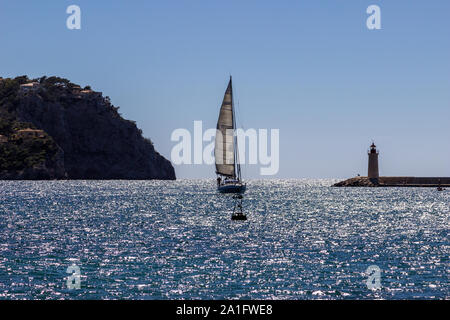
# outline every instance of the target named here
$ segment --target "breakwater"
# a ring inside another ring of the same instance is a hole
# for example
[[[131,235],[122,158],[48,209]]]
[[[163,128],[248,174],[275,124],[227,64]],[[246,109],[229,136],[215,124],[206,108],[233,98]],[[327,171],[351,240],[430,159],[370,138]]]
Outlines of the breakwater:
[[[450,177],[380,177],[377,179],[370,179],[367,177],[354,177],[334,184],[334,186],[339,187],[436,187],[440,186],[445,187],[450,187]]]

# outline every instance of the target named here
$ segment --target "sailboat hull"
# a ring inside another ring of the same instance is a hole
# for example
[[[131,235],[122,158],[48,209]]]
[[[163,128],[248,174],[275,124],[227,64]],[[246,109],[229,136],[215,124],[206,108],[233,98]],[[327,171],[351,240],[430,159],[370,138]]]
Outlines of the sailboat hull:
[[[244,184],[227,184],[225,185],[221,185],[218,187],[218,191],[221,193],[244,193],[246,190],[246,185]]]

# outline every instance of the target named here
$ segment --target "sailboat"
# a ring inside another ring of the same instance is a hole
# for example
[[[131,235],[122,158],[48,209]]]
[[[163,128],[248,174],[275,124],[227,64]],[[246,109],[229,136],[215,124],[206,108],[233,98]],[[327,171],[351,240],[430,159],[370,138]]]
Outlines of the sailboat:
[[[222,103],[217,124],[214,153],[217,178],[217,187],[219,192],[224,193],[244,193],[246,189],[246,185],[241,181],[241,170],[239,161],[237,139],[235,134],[236,124],[233,96],[232,83],[231,75]]]
[[[440,178],[438,182],[439,182],[437,189],[437,191],[444,191],[445,190],[441,185],[441,180]]]

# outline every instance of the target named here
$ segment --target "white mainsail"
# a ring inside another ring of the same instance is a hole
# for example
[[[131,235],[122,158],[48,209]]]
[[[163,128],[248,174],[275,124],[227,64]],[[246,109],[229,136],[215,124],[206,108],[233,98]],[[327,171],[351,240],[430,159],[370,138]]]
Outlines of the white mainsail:
[[[233,103],[232,82],[231,77],[224,96],[217,124],[217,128],[215,142],[215,151],[216,173],[222,175],[235,178],[236,177],[235,162],[235,156],[234,117]]]

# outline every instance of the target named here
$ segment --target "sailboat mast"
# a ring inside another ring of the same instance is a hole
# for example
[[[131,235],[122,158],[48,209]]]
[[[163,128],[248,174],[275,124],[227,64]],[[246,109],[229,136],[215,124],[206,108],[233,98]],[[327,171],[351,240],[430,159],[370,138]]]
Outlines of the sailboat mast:
[[[236,130],[237,129],[236,125],[235,108],[234,101],[234,97],[232,87],[232,78],[230,74],[231,99],[232,107],[233,124],[234,140],[235,149],[234,152],[235,173],[235,178],[236,176],[239,181],[241,180],[241,174],[239,158],[238,145],[237,137],[235,129]]]

